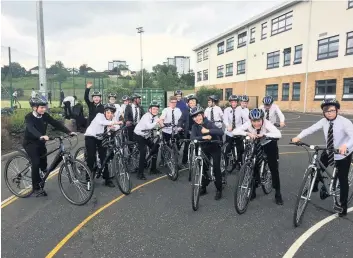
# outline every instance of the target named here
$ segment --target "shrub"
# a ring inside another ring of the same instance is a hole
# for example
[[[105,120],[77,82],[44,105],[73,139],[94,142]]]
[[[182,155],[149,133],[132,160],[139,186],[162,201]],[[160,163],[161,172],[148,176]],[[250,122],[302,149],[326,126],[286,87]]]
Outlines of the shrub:
[[[222,94],[222,90],[220,89],[215,88],[211,88],[201,87],[197,92],[196,94],[199,101],[199,104],[203,107],[207,107],[208,97],[211,95],[215,95],[219,97],[221,100]]]
[[[4,146],[11,146],[10,136],[9,132],[10,128],[10,117],[8,116],[1,116],[1,145]]]
[[[20,133],[24,132],[25,126],[25,118],[26,114],[30,112],[30,110],[27,110],[27,112],[24,110],[18,111],[16,110],[13,115],[12,114],[9,118],[9,132],[12,133]]]

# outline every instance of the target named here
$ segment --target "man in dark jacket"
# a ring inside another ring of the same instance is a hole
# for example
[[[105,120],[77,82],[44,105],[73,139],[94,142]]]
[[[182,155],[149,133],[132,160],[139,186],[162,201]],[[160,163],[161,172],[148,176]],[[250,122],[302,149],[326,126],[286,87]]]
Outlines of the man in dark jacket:
[[[89,99],[89,95],[90,89],[92,86],[93,85],[92,82],[88,82],[86,86],[85,94],[84,95],[84,99],[88,107],[89,111],[88,119],[88,123],[87,127],[89,126],[91,122],[95,117],[97,113],[104,113],[104,107],[101,102],[101,100],[102,94],[98,91],[94,91],[92,94],[92,98],[93,102],[92,103]]]
[[[133,141],[133,132],[137,124],[141,119],[141,118],[144,114],[145,113],[141,105],[141,96],[137,94],[133,94],[131,97],[132,104],[128,105],[125,107],[124,120],[126,123],[128,134],[129,141]]]
[[[181,90],[177,90],[174,92],[174,96],[178,97],[177,98],[177,103],[176,107],[180,109],[182,112],[188,109],[188,108],[185,102],[182,98],[183,94]]]
[[[219,128],[212,122],[208,120],[204,116],[204,112],[203,108],[198,106],[191,110],[190,115],[195,122],[192,127],[191,135],[190,139],[202,141],[203,140],[221,140],[223,135],[223,131]],[[221,148],[219,143],[208,143],[202,144],[202,150],[209,159],[212,157],[213,163],[213,170],[215,178],[215,184],[217,191],[215,196],[215,200],[221,199],[222,195],[222,178],[220,166],[221,156]],[[200,191],[200,195],[203,195],[207,193],[206,188],[210,181],[205,171],[203,171],[204,175],[202,178],[202,186]],[[205,165],[203,169],[207,169]]]

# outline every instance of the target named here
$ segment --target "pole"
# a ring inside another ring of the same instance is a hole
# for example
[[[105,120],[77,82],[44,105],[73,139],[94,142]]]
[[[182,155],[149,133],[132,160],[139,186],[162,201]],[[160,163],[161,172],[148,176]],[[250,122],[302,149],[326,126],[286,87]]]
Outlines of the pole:
[[[13,95],[12,82],[12,71],[11,56],[11,49],[12,48],[8,47],[9,63],[9,74],[10,90],[10,106],[12,110],[13,106],[13,98],[12,93]]]
[[[37,29],[38,51],[38,56],[39,78],[39,91],[41,92],[42,96],[46,97],[47,92],[46,73],[45,49],[44,33],[43,16],[43,7],[42,0],[38,0],[36,4],[37,10]]]
[[[306,64],[305,71],[306,69],[305,77],[305,81],[304,98],[304,104],[303,113],[306,113],[307,105],[307,96],[308,80],[308,76],[309,60],[310,38],[311,28],[311,24],[312,6],[312,1],[310,1],[309,18],[308,25],[307,44],[306,48],[307,48],[306,60]],[[302,50],[303,52],[303,47]]]
[[[143,88],[144,75],[143,68],[143,63],[142,48],[142,33],[144,32],[143,27],[139,27],[137,28],[139,35],[140,33],[140,48],[141,64],[141,88]]]
[[[72,75],[73,89],[73,94],[75,97],[76,93],[75,95],[75,90],[74,77],[74,66],[72,69]]]

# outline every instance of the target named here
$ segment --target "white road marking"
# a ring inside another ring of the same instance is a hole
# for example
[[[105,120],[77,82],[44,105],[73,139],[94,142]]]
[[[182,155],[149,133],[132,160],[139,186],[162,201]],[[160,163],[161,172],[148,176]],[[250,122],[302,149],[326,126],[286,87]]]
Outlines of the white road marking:
[[[298,117],[287,119],[285,119],[285,121],[296,120],[300,118],[300,115],[298,115]]]
[[[314,225],[301,235],[292,245],[288,250],[283,257],[284,258],[292,258],[296,253],[299,249],[309,237],[310,237],[317,231],[326,224],[335,219],[338,218],[338,214],[334,214],[320,221]],[[353,207],[352,207],[348,209],[348,213],[353,211]]]

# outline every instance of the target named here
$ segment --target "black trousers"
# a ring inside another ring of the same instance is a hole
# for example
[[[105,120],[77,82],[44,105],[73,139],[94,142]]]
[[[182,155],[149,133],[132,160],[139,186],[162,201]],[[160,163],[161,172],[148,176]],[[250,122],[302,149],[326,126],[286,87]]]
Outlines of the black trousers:
[[[107,148],[103,147],[102,146],[102,141],[95,138],[96,137],[90,136],[85,136],[85,145],[87,153],[87,165],[93,174],[94,164],[96,160],[96,153],[98,149],[98,152],[99,158],[102,165],[106,157],[107,152]],[[106,164],[103,170],[103,179],[109,179],[112,177],[109,175],[108,164]]]
[[[43,157],[42,156],[46,154],[47,150],[44,142],[42,143],[27,143],[23,146],[29,157],[31,161],[32,165],[31,169],[32,177],[32,183],[33,189],[39,189],[39,183],[41,179],[40,180],[39,169],[43,171],[47,169],[47,156]]]
[[[352,154],[353,156],[352,152],[351,154],[343,159],[339,160],[335,160],[335,165],[338,171],[337,172],[337,176],[339,181],[340,187],[340,201],[342,206],[347,207],[347,203],[349,191],[349,187],[348,176],[352,160]],[[326,168],[328,165],[328,155],[324,150],[321,155],[320,160]],[[318,183],[320,174],[315,181]]]
[[[134,141],[134,130],[136,125],[132,125],[127,127],[128,140],[130,141]]]
[[[51,105],[52,103],[52,101],[51,96],[48,96],[48,101]]]
[[[278,152],[278,148],[277,141],[271,141],[270,143],[266,144],[263,148],[264,153],[267,155],[267,159],[269,168],[271,172],[272,178],[272,186],[279,194],[280,190],[280,181],[278,165],[278,156],[279,156]],[[260,179],[259,176],[259,167],[255,166],[255,178]]]
[[[153,155],[152,159],[151,170],[155,170],[156,168],[157,157],[158,155],[159,144],[156,145],[150,138],[145,138],[139,135],[135,134],[134,135],[134,140],[138,143],[138,147],[140,152],[139,163],[139,168],[138,173],[139,175],[143,175],[145,166],[146,158],[147,146],[151,151],[151,155]]]
[[[226,153],[229,153],[229,151],[233,151],[234,150],[233,145],[234,144],[236,145],[237,151],[237,162],[240,162],[242,158],[242,155],[244,151],[244,146],[242,138],[238,137],[234,138],[235,137],[231,137],[227,135],[226,136],[226,142],[228,142],[229,143],[226,150]],[[233,154],[235,154],[234,152]]]
[[[221,147],[217,144],[212,144],[212,143],[203,147],[202,146],[202,150],[208,158],[209,160],[212,156],[213,162],[213,171],[215,178],[215,186],[218,191],[222,191],[222,178],[220,166],[221,154]],[[207,175],[206,170],[207,170],[211,169],[204,163],[204,168],[202,181],[202,185],[204,188],[208,186],[210,182],[210,181]]]
[[[64,108],[65,116],[66,119],[70,119],[72,117],[71,106],[71,102],[67,101],[66,101],[62,104],[64,104]]]
[[[184,142],[184,147],[183,151],[182,164],[186,164],[188,161],[188,151],[190,143],[191,142]],[[188,135],[180,134],[180,139],[190,139],[190,135]]]

